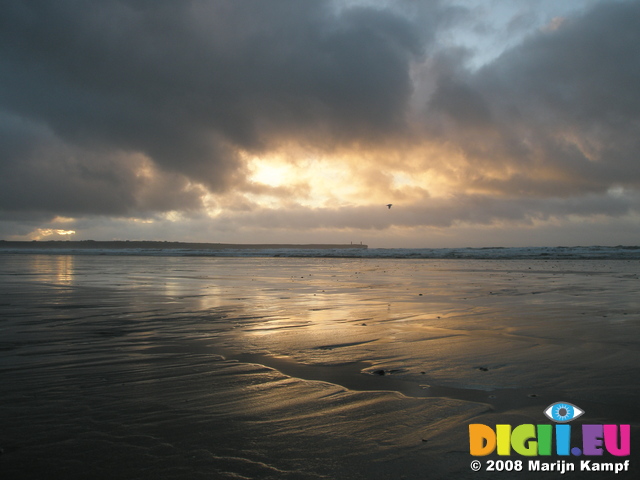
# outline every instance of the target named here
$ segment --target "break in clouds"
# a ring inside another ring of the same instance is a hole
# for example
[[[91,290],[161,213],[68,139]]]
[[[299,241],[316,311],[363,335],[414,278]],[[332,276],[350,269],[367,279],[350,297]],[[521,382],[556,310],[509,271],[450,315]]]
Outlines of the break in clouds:
[[[501,3],[462,1],[333,2],[196,0],[186,1],[108,0],[100,1],[5,1],[0,18],[0,213],[2,236],[19,236],[61,220],[109,238],[123,235],[98,228],[103,219],[126,219],[139,222],[188,220],[208,225],[207,239],[189,231],[188,239],[216,241],[215,232],[250,228],[311,229],[385,229],[391,227],[516,224],[525,225],[566,218],[619,218],[636,215],[639,209],[640,93],[640,1],[583,1],[555,16],[544,2],[528,3],[501,23],[492,22],[493,15],[504,19]],[[256,175],[256,168],[290,168],[286,181]],[[385,203],[394,203],[394,215],[381,215]],[[474,49],[469,37],[488,40]]]

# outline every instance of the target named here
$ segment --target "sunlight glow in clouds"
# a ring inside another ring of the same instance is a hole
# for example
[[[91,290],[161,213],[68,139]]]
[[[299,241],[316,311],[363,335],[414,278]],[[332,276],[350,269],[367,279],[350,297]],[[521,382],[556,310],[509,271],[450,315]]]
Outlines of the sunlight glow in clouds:
[[[10,4],[0,19],[0,66],[0,239],[31,239],[74,234],[77,239],[144,239],[227,242],[303,242],[361,240],[374,246],[439,246],[542,245],[561,239],[566,243],[637,243],[640,233],[640,174],[636,152],[640,151],[640,57],[640,2],[631,0],[528,1],[432,0],[314,0],[143,2],[136,0],[103,0],[99,20],[90,6],[70,0]]]
[[[397,158],[398,152],[381,150],[371,151],[360,149],[335,152],[331,155],[322,155],[321,151],[305,159],[305,152],[300,152],[300,157],[292,158],[276,155],[250,158],[247,162],[249,173],[248,179],[254,190],[244,196],[263,207],[282,208],[293,204],[306,207],[335,209],[345,207],[385,205],[391,201],[399,201],[411,204],[433,196],[446,196],[451,194],[451,180],[425,166],[433,161],[430,156],[434,154],[434,148],[421,148],[401,153],[402,158]]]
[[[251,173],[247,179],[257,187],[254,192],[248,193],[247,198],[253,198],[260,205],[267,205],[277,208],[293,204],[311,207],[329,207],[344,204],[369,204],[371,199],[366,196],[362,197],[358,179],[352,174],[349,161],[343,158],[333,159],[302,158],[290,160],[275,155],[260,158],[254,157],[248,163],[248,168]],[[259,188],[265,186],[271,188]]]
[[[29,236],[31,240],[39,240],[52,239],[51,237],[64,237],[70,237],[77,233],[73,230],[51,229],[43,229],[39,228]]]
[[[249,181],[274,187],[293,184],[298,177],[291,166],[287,164],[279,163],[273,161],[254,159],[248,165],[249,170],[252,172],[249,178]]]

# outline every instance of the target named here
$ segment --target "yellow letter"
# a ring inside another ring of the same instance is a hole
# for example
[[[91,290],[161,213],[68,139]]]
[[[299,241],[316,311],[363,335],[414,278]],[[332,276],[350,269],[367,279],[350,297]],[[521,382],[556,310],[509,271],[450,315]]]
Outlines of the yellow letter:
[[[511,425],[505,424],[496,424],[497,444],[497,455],[510,455],[511,451],[510,437],[511,435]]]

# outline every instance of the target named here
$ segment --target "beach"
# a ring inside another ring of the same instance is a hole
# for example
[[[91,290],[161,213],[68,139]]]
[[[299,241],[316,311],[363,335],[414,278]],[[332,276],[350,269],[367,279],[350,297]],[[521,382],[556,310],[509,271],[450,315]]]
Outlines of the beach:
[[[570,402],[586,412],[576,423],[631,424],[631,469],[614,478],[637,478],[639,457],[636,440],[640,424],[640,261],[617,259],[461,259],[321,258],[11,254],[0,255],[0,449],[0,478],[15,479],[244,479],[337,479],[542,478],[545,472],[477,472],[470,470],[469,424],[551,424],[542,412],[554,402]],[[571,478],[600,478],[601,472],[572,472]]]

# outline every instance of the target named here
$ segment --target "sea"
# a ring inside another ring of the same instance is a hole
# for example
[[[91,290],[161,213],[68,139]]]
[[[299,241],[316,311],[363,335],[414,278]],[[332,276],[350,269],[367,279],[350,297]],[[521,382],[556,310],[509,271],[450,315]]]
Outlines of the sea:
[[[163,248],[159,246],[152,248],[85,248],[25,247],[18,248],[4,247],[0,243],[0,254],[63,254],[67,255],[170,256],[236,257],[299,257],[322,258],[378,258],[401,259],[520,259],[524,260],[547,259],[587,260],[591,259],[612,260],[629,260],[640,259],[640,246],[570,246],[536,247],[428,248],[258,248],[227,248],[218,250],[191,248]]]

